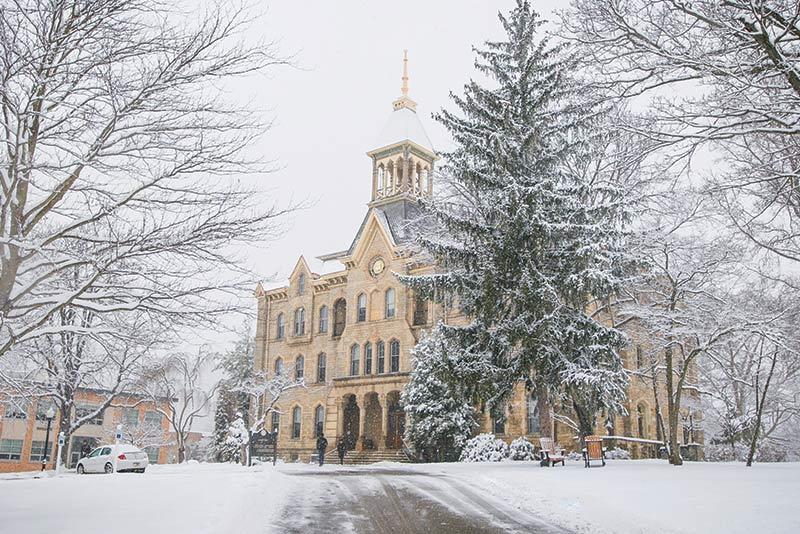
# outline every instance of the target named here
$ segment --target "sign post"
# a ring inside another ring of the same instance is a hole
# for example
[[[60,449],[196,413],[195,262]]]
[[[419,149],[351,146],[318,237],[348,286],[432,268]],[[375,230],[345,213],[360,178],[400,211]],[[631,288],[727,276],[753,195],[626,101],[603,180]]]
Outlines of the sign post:
[[[273,457],[273,466],[275,463],[275,457],[277,450],[277,431],[269,432],[263,429],[259,433],[252,433],[249,445],[250,449],[251,457],[263,458],[269,455],[271,450]]]
[[[56,475],[59,475],[61,466],[62,450],[65,440],[64,432],[60,430],[58,437],[58,442],[56,462]]]

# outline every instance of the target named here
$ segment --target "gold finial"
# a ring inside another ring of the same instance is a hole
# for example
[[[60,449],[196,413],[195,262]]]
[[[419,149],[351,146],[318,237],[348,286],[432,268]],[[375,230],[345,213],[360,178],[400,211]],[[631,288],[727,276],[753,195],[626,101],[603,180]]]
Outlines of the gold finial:
[[[403,70],[402,83],[402,87],[401,91],[403,96],[408,96],[408,62],[407,49],[404,49]]]

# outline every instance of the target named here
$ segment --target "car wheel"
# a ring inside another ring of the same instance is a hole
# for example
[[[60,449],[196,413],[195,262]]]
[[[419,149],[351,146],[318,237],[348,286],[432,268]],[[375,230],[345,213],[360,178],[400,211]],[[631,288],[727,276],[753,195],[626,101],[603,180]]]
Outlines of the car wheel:
[[[76,470],[78,472],[76,473],[81,475],[85,473],[84,465],[80,464],[79,463]]]
[[[112,464],[110,462],[105,464],[104,471],[106,474],[110,474],[114,472],[114,468]]]
[[[138,470],[138,473],[143,474],[145,473],[145,469],[142,469]]]

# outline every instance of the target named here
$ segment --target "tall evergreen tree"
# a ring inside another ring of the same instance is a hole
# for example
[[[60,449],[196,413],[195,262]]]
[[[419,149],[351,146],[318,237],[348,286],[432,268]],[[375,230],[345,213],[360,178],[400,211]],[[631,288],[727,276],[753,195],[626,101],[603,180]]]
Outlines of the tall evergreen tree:
[[[536,36],[543,22],[526,0],[520,0],[508,15],[499,14],[507,38],[476,49],[476,68],[490,83],[468,82],[463,96],[451,95],[458,111],[443,111],[435,117],[448,129],[457,146],[446,157],[443,173],[450,185],[445,196],[421,205],[433,229],[420,235],[420,243],[442,269],[435,275],[403,277],[403,281],[424,295],[441,299],[456,296],[458,304],[471,321],[466,327],[444,326],[442,331],[460,350],[452,357],[461,358],[463,366],[480,372],[462,374],[467,394],[475,401],[486,402],[494,417],[500,417],[513,387],[520,379],[568,397],[577,411],[582,435],[592,432],[598,408],[619,409],[627,381],[617,351],[625,342],[623,334],[596,321],[588,311],[593,304],[618,288],[625,257],[623,250],[626,216],[621,191],[608,181],[589,179],[576,169],[586,168],[586,163],[602,155],[602,125],[606,110],[592,103],[572,77],[574,63],[565,49]]]

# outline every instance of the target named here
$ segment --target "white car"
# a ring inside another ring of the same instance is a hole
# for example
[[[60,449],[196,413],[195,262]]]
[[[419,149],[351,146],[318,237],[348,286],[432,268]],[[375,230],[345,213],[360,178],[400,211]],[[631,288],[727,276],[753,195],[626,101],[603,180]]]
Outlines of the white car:
[[[104,445],[96,448],[86,457],[81,458],[78,462],[76,469],[78,474],[91,473],[104,473],[109,474],[115,471],[122,472],[133,472],[144,473],[149,461],[146,453],[134,445],[126,444],[116,444],[114,445]]]

